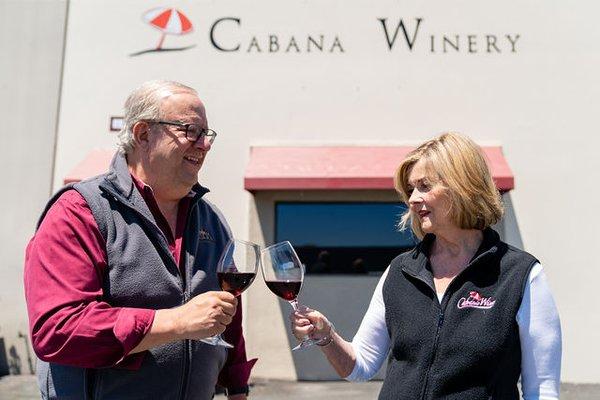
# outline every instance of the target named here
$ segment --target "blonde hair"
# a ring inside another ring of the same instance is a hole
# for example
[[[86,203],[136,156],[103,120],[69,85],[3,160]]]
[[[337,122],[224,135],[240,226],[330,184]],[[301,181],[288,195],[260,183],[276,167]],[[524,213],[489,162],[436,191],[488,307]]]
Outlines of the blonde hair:
[[[414,165],[421,160],[425,160],[429,179],[435,184],[443,184],[450,201],[450,220],[461,229],[475,229],[482,230],[496,223],[503,217],[503,208],[500,194],[493,181],[490,171],[480,148],[468,137],[455,133],[445,133],[422,144],[410,152],[397,169],[394,179],[395,188],[400,195],[403,202],[408,205],[410,194],[408,179]],[[409,208],[402,216],[399,226],[403,230],[410,224],[412,230],[418,238],[423,238],[424,233],[421,229],[418,219],[413,216]]]

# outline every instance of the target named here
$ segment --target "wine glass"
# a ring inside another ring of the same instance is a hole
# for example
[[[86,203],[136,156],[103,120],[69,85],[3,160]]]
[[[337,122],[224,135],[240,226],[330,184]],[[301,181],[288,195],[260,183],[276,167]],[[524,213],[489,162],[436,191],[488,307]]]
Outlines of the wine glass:
[[[256,244],[236,239],[230,239],[227,244],[219,260],[217,268],[217,276],[221,289],[228,292],[237,297],[250,286],[256,276],[258,265],[260,262],[260,247]],[[217,345],[229,348],[233,348],[234,346],[225,341],[220,334],[200,340],[211,345]]]
[[[304,268],[293,247],[289,241],[284,241],[267,247],[261,251],[263,277],[268,288],[276,295],[289,302],[294,311],[298,311],[300,307],[297,298],[302,286],[304,275]],[[305,336],[301,342],[291,350],[302,349],[311,346],[318,341]]]

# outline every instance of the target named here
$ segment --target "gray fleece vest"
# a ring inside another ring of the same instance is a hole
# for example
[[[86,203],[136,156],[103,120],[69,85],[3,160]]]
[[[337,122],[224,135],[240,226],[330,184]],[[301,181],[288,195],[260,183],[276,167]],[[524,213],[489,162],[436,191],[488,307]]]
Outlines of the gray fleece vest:
[[[128,307],[152,309],[162,309],[180,306],[196,295],[219,288],[216,273],[218,258],[231,235],[227,225],[219,211],[211,204],[201,198],[208,190],[198,185],[194,186],[195,195],[191,203],[184,235],[182,258],[182,272],[169,251],[167,239],[159,228],[150,210],[132,181],[124,155],[116,154],[108,173],[64,188],[50,200],[40,220],[61,194],[68,190],[76,190],[85,198],[106,241],[108,267],[103,280],[103,300],[115,307]],[[163,399],[208,400],[212,398],[218,375],[226,360],[227,352],[223,347],[208,345],[198,341],[186,340],[167,344],[146,351],[140,370],[125,370],[118,367],[90,369],[48,363],[38,360],[38,382],[44,399],[92,399],[96,400],[129,399]]]

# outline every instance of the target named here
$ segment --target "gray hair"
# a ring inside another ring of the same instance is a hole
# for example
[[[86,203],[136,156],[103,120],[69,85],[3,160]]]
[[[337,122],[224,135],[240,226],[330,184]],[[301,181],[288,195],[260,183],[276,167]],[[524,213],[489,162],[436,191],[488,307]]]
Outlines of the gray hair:
[[[165,80],[152,80],[144,83],[133,91],[128,97],[125,103],[124,109],[125,113],[122,127],[118,135],[118,146],[120,151],[126,154],[130,152],[134,147],[134,140],[132,130],[133,126],[138,122],[144,120],[153,120],[160,119],[161,115],[161,104],[164,99],[176,93],[186,92],[190,92],[197,95],[196,90],[178,82]]]

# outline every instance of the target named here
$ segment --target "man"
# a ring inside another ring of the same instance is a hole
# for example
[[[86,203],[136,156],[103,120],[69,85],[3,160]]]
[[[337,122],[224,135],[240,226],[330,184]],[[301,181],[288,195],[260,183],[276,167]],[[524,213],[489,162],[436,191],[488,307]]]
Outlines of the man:
[[[202,197],[208,191],[197,183],[198,173],[216,136],[215,132],[209,129],[204,107],[195,90],[176,82],[150,81],[137,88],[126,101],[124,127],[120,134],[120,151],[115,155],[108,173],[65,188],[51,199],[40,219],[37,232],[28,245],[25,264],[25,288],[33,347],[38,357],[38,378],[43,398],[55,399],[212,399],[217,382],[228,389],[229,400],[246,400],[248,376],[255,360],[247,361],[241,326],[241,306],[232,295],[219,290],[216,274],[217,261],[231,234],[220,212]],[[225,331],[225,340],[235,345],[231,351],[199,341]]]

